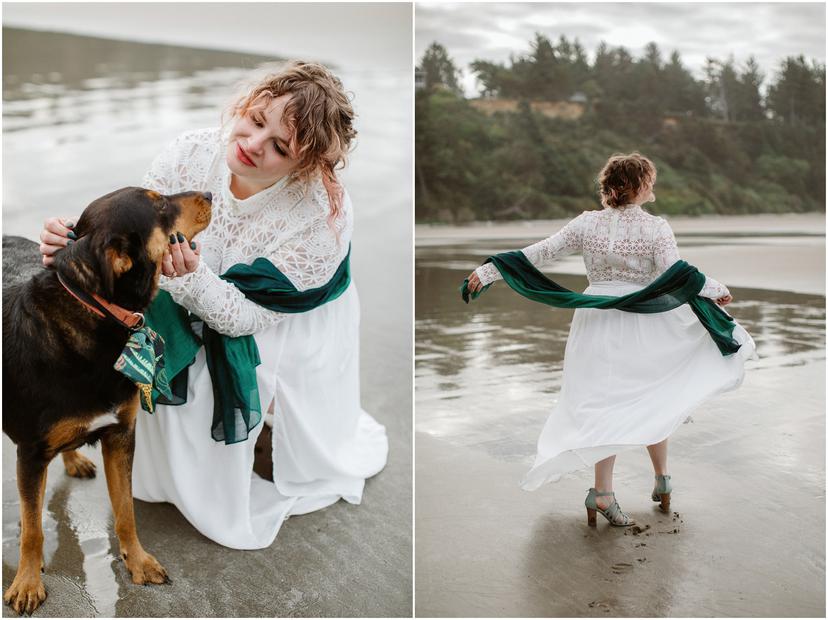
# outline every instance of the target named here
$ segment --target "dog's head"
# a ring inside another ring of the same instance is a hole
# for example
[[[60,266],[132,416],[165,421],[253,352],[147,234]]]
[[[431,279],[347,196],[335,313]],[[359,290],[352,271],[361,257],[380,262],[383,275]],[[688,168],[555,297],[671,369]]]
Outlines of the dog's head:
[[[168,196],[142,188],[128,187],[113,192],[95,200],[84,210],[74,229],[77,241],[55,255],[55,266],[58,272],[75,282],[88,292],[96,293],[105,299],[129,309],[138,310],[147,307],[156,291],[164,251],[168,246],[170,234],[181,232],[189,240],[208,226],[211,218],[211,197],[210,193],[188,192]]]

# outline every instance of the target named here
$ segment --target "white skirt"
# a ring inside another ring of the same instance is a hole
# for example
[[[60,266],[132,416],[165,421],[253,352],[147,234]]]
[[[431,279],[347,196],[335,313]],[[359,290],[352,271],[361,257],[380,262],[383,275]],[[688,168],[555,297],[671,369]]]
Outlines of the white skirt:
[[[564,474],[584,468],[624,450],[655,444],[669,437],[688,417],[691,412],[709,398],[739,386],[743,380],[745,359],[756,358],[754,341],[737,322],[732,336],[743,345],[737,353],[724,357],[688,304],[670,311],[653,314],[638,314],[618,310],[576,309],[565,349],[562,386],[557,404],[547,420],[540,436],[534,465],[520,484],[526,490],[535,490],[545,483],[557,481]],[[642,289],[642,285],[625,282],[596,282],[585,289],[584,294],[620,296]]]
[[[285,518],[329,506],[341,498],[353,504],[360,504],[365,479],[379,472],[386,464],[388,444],[384,427],[361,409],[359,382],[359,302],[354,284],[338,299],[305,313],[295,314],[255,335],[262,362],[256,371],[263,414],[273,402],[273,483],[252,472],[255,444],[264,422],[254,427],[246,441],[228,445],[211,437],[213,406],[212,386],[203,348],[189,370],[188,401],[182,406],[158,406],[153,416],[139,409],[136,425],[136,445],[132,479],[134,497],[149,502],[172,502],[196,529],[219,544],[236,549],[256,549],[270,546]]]

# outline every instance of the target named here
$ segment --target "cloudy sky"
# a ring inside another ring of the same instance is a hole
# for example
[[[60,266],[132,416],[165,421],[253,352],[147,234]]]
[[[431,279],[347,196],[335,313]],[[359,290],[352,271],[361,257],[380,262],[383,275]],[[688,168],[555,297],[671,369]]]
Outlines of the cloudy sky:
[[[415,13],[415,54],[418,64],[427,46],[436,41],[444,45],[455,62],[464,71],[463,83],[468,96],[478,94],[474,78],[468,70],[468,64],[476,58],[507,63],[510,55],[529,52],[529,42],[538,31],[554,40],[563,34],[569,39],[578,38],[593,61],[595,49],[602,40],[611,46],[625,46],[637,59],[648,42],[656,42],[666,60],[674,48],[680,52],[683,62],[699,78],[707,56],[724,59],[732,54],[739,66],[753,53],[768,78],[773,75],[782,57],[801,54],[825,62],[825,3],[541,3],[453,4],[417,2]]]
[[[113,38],[252,52],[281,57],[301,57],[341,66],[348,65],[353,72],[364,68],[409,68],[411,61],[412,11],[409,4],[369,3],[295,3],[68,3],[25,3],[3,2],[3,25],[94,35]]]

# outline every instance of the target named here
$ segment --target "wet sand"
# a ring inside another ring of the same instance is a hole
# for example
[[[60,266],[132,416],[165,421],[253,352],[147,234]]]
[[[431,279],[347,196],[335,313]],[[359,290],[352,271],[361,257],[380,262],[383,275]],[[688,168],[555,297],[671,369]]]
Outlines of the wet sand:
[[[674,488],[672,508],[680,517],[662,515],[650,500],[652,473],[645,450],[622,453],[617,460],[615,487],[620,504],[646,531],[635,536],[630,528],[612,528],[600,515],[597,528],[587,527],[583,499],[592,483],[588,475],[578,475],[529,494],[516,486],[527,466],[495,459],[476,449],[450,445],[425,433],[417,433],[416,612],[419,617],[497,616],[714,617],[718,616],[825,617],[824,362],[799,367],[750,373],[741,390],[752,393],[751,403],[741,403],[734,392],[714,401],[674,435],[670,448]]]
[[[416,612],[418,616],[609,616],[738,616],[825,617],[825,370],[824,219],[807,216],[783,234],[766,235],[765,223],[739,239],[723,238],[721,222],[696,221],[682,232],[674,223],[683,256],[729,284],[736,300],[730,310],[755,337],[762,360],[751,362],[742,388],[709,401],[670,440],[670,470],[674,484],[672,515],[662,515],[651,501],[652,469],[644,448],[619,454],[614,485],[620,503],[643,531],[611,527],[600,515],[597,529],[587,527],[583,500],[593,480],[588,469],[529,494],[517,485],[531,464],[537,437],[561,387],[563,351],[572,311],[544,309],[497,285],[469,307],[461,303],[457,289],[464,275],[490,253],[515,248],[538,238],[517,227],[425,230],[418,226],[416,274]],[[586,284],[579,255],[555,264],[550,271],[562,285],[581,291]],[[732,231],[749,229],[750,219],[733,222]],[[741,261],[733,258],[742,247],[751,248]]]

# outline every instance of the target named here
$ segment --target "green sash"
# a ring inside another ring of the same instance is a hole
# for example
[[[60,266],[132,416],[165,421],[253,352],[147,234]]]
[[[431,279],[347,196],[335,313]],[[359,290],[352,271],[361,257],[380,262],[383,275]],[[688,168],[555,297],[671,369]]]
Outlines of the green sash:
[[[497,267],[506,283],[519,294],[531,300],[561,308],[585,308],[614,309],[638,313],[657,313],[672,310],[687,302],[724,356],[737,352],[741,345],[732,337],[735,321],[712,300],[698,295],[705,283],[705,275],[683,260],[678,261],[644,289],[619,297],[596,295],[587,295],[570,291],[544,276],[525,256],[520,250],[491,255],[484,263],[492,263]],[[475,299],[491,285],[487,285],[478,293],[469,293],[467,278],[461,288],[463,301],[468,303],[470,298]]]
[[[261,362],[254,336],[228,337],[203,324],[201,340],[193,331],[190,322],[200,320],[175,303],[167,291],[160,291],[145,315],[146,322],[163,337],[167,345],[165,356],[167,373],[171,378],[172,398],[166,398],[156,390],[152,393],[157,403],[179,405],[186,402],[188,366],[192,364],[200,347],[204,346],[214,394],[214,408],[212,424],[212,438],[230,444],[246,440],[249,432],[261,421],[261,410],[255,369]],[[286,313],[306,312],[338,298],[350,285],[350,247],[348,253],[328,283],[317,288],[300,291],[268,259],[258,258],[250,265],[236,264],[219,277],[236,286],[248,299],[269,310]]]

